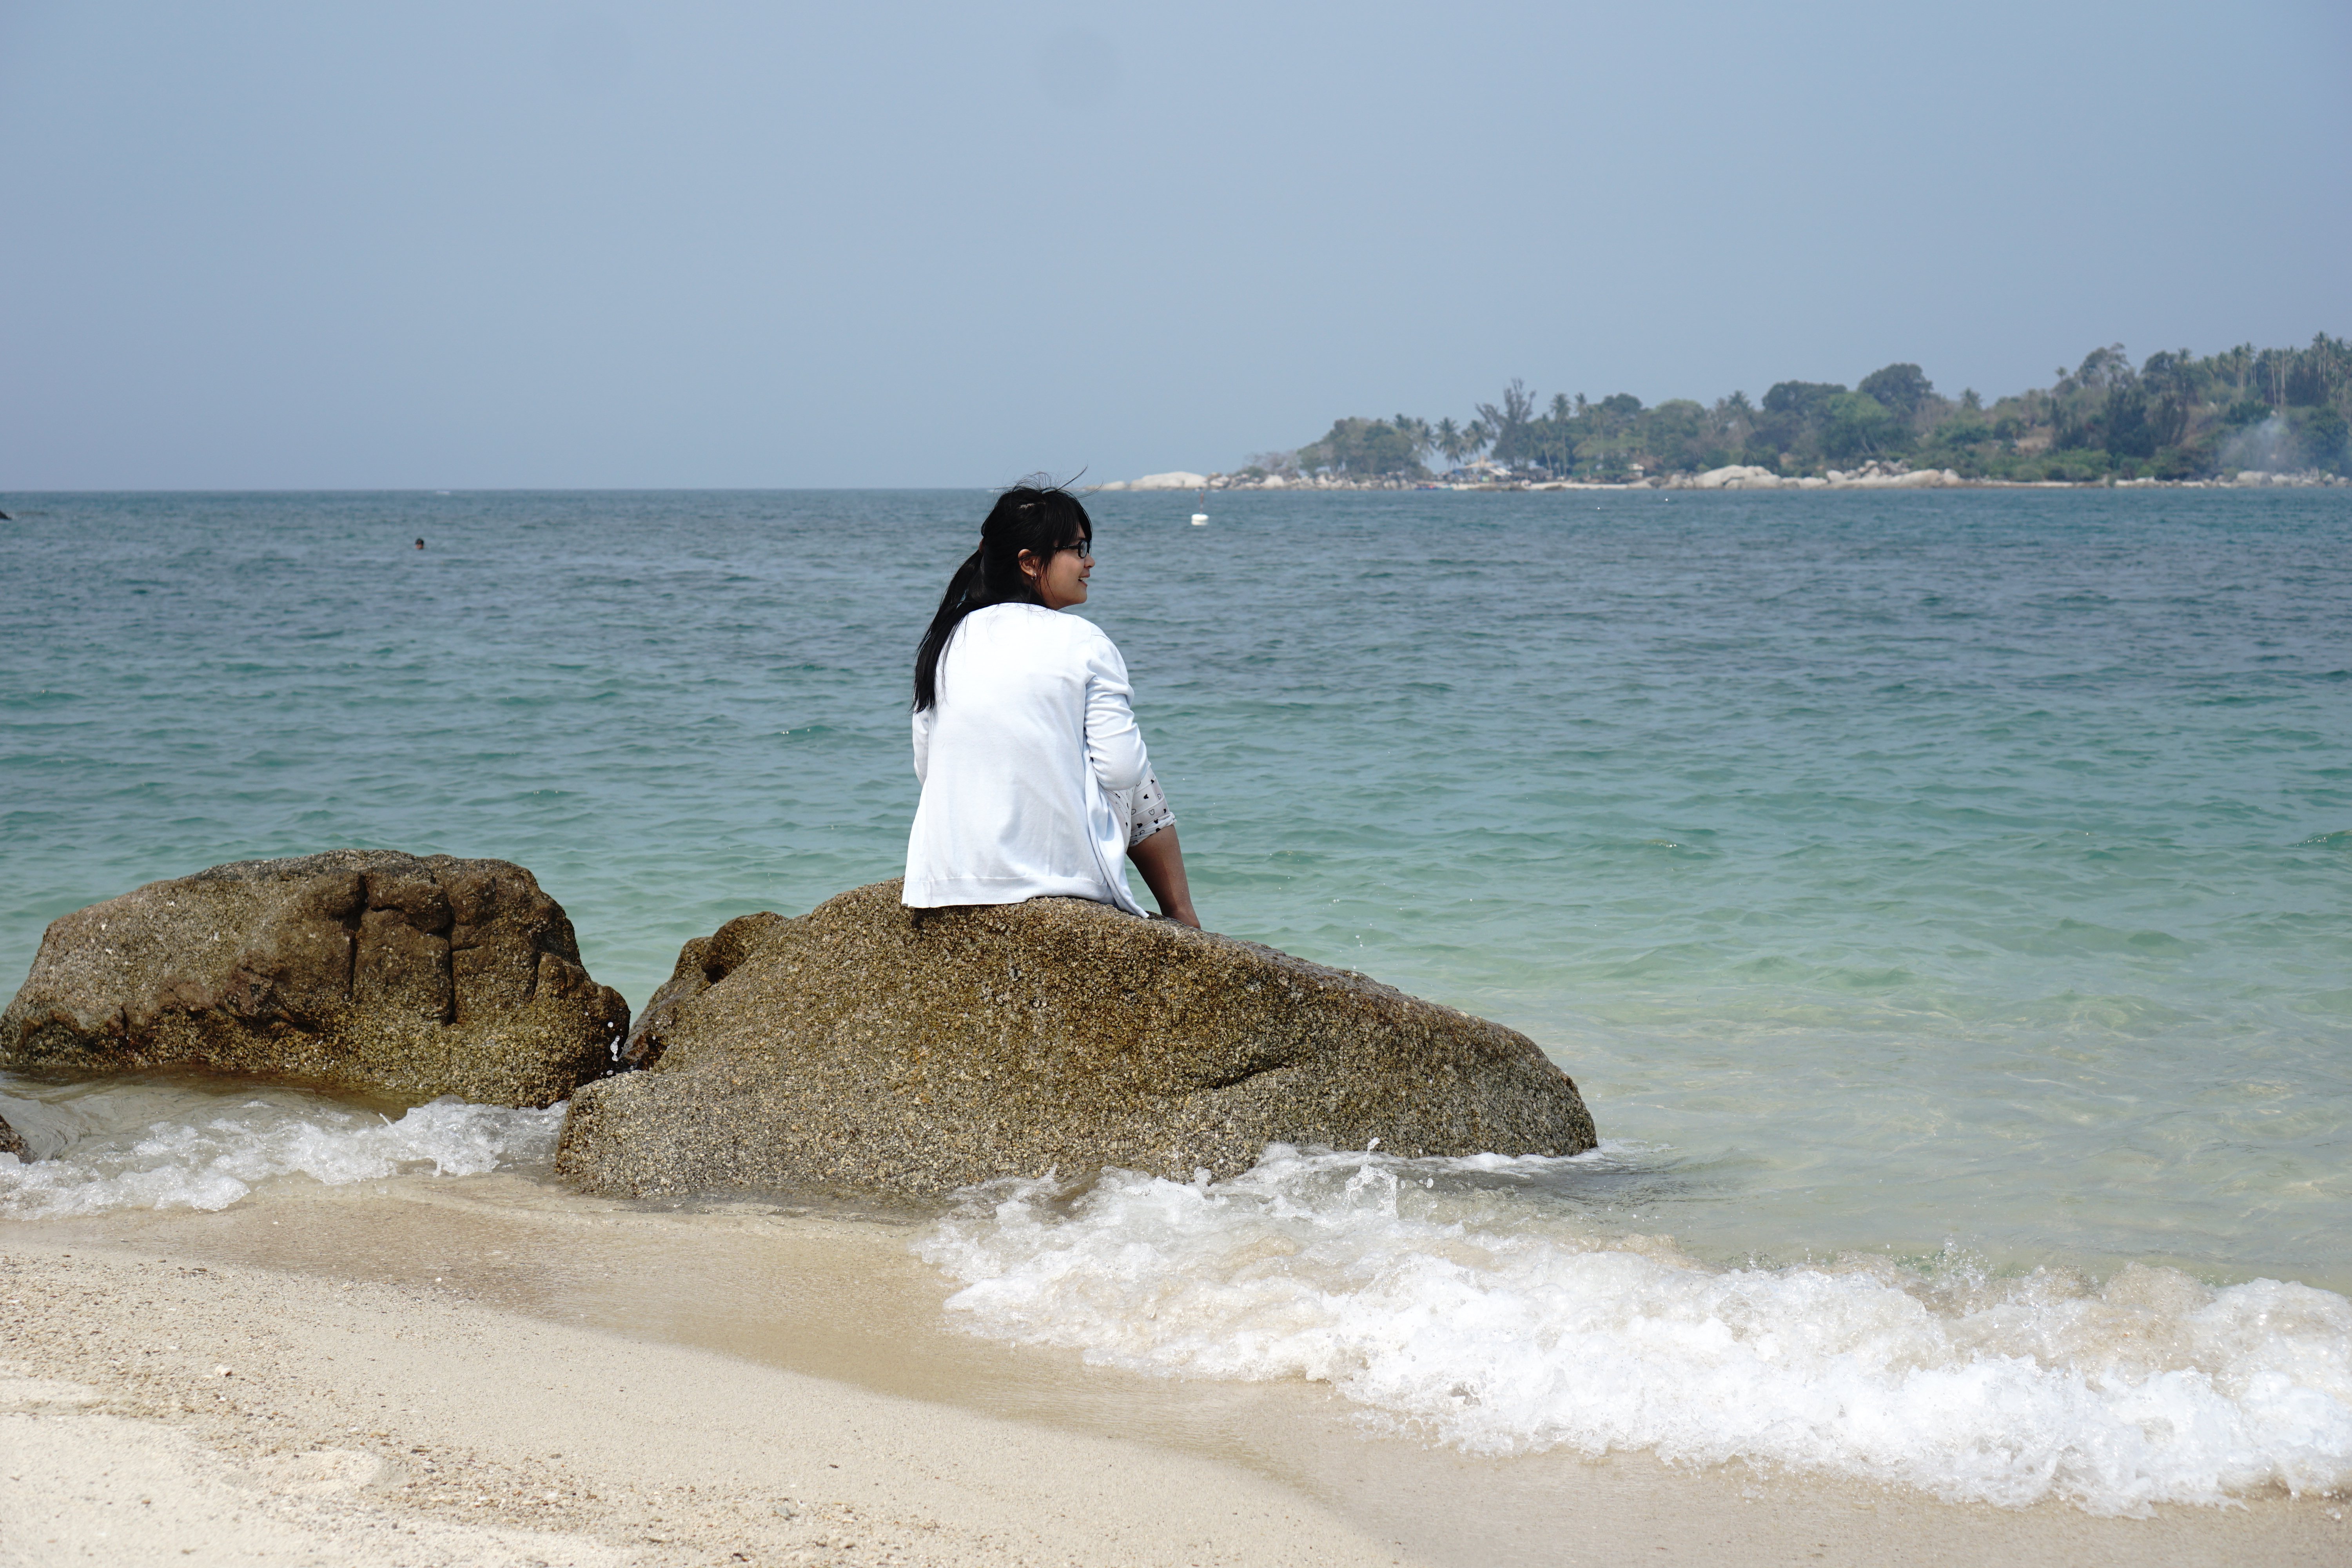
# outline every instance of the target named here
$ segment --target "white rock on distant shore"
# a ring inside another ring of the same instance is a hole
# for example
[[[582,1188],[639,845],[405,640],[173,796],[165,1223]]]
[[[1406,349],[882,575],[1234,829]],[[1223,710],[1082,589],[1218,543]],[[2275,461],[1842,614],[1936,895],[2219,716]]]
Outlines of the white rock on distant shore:
[[[2315,469],[2295,472],[2252,469],[2239,470],[2234,478],[2223,482],[2241,487],[2295,487],[2300,488],[2342,484],[2342,479]]]
[[[1853,471],[1830,470],[1825,477],[1784,477],[1759,465],[1730,465],[1668,481],[1669,487],[1705,489],[1858,488],[1942,488],[1962,484],[1959,475],[1950,469],[1903,469],[1874,462]]]
[[[1689,480],[1689,488],[1705,489],[1777,489],[1791,483],[1765,467],[1748,465],[1731,465],[1699,473]]]
[[[1124,487],[1135,490],[1171,490],[1203,488],[1209,483],[1208,476],[1181,470],[1143,476]],[[1106,485],[1105,489],[1118,487]]]
[[[1941,488],[1960,484],[1959,478],[1954,470],[1926,469],[1895,471],[1865,469],[1849,475],[1832,470],[1827,477],[1831,488]]]

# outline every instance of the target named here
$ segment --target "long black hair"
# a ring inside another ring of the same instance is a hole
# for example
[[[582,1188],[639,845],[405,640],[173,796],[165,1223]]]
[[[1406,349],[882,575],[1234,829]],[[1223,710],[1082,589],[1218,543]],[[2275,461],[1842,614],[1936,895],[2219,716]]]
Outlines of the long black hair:
[[[982,524],[981,544],[957,569],[919,647],[915,663],[913,708],[919,712],[934,707],[939,694],[938,666],[951,636],[965,616],[978,609],[1010,602],[1042,603],[1036,585],[1020,568],[1020,554],[1030,552],[1042,564],[1059,550],[1091,542],[1091,521],[1079,500],[1059,485],[1032,480],[1003,490]]]

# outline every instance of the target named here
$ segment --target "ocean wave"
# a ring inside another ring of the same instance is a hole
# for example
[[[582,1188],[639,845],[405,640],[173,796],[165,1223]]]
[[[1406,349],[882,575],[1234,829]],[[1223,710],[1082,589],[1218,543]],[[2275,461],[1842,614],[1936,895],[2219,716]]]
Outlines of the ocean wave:
[[[1659,1238],[1626,1235],[1481,1179],[1558,1175],[1559,1160],[1410,1161],[1275,1146],[1240,1178],[1185,1184],[1114,1170],[1086,1189],[1015,1179],[972,1188],[918,1244],[919,1254],[966,1283],[947,1303],[955,1321],[989,1338],[1079,1349],[1089,1361],[1188,1377],[1321,1380],[1360,1405],[1474,1453],[1643,1449],[1685,1464],[1744,1461],[1913,1486],[1945,1499],[2021,1506],[2056,1497],[2097,1514],[2141,1514],[2157,1502],[2214,1503],[2260,1490],[2325,1491],[2352,1484],[2352,1301],[2328,1291],[2264,1279],[2216,1290],[2176,1270],[2132,1265],[2099,1286],[2068,1269],[2004,1279],[1958,1255],[1907,1267],[1880,1258],[1787,1267],[1710,1268]]]
[[[270,1089],[228,1097],[126,1081],[58,1101],[9,1100],[4,1109],[37,1152],[53,1148],[52,1157],[26,1162],[0,1154],[0,1215],[26,1219],[89,1215],[126,1208],[224,1209],[271,1178],[300,1175],[331,1186],[411,1173],[463,1175],[551,1158],[565,1106],[536,1110],[478,1105],[446,1097],[412,1109],[396,1120],[294,1091]]]

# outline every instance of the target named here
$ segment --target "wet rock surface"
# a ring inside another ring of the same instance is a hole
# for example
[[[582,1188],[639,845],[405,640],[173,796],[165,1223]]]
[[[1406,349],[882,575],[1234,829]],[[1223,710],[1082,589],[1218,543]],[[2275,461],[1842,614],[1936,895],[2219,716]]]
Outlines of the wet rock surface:
[[[0,1068],[71,1077],[158,1068],[253,1075],[415,1103],[447,1095],[494,1104],[547,1106],[612,1068],[629,1018],[625,1001],[583,969],[571,921],[525,868],[504,861],[341,849],[297,858],[238,862],[147,886],[62,917],[48,927],[26,984],[0,1017]]]
[[[1202,1166],[1223,1177],[1248,1168],[1269,1141],[1417,1154],[1574,1154],[1594,1145],[1593,1124],[1572,1081],[1524,1037],[1490,1022],[1268,948],[1066,899],[919,912],[904,908],[895,880],[841,894],[803,918],[749,915],[686,947],[673,978],[652,1000],[629,1049],[648,1068],[584,1086],[573,1099],[558,1156],[558,1173],[592,1192],[613,1194],[842,1186],[933,1194],[993,1177],[1119,1166],[1184,1179]]]
[[[27,1161],[30,1156],[22,1139],[4,1118],[0,1118],[0,1154],[12,1154]]]

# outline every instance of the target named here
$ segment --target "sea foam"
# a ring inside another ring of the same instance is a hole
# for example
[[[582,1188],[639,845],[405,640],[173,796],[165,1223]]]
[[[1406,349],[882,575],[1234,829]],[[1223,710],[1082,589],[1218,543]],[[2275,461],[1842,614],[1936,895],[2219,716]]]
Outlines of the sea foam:
[[[121,1208],[221,1209],[272,1177],[303,1176],[331,1186],[416,1172],[459,1176],[551,1158],[565,1111],[562,1104],[539,1110],[470,1104],[448,1097],[411,1109],[396,1120],[291,1090],[266,1089],[229,1097],[128,1080],[56,1100],[9,1100],[2,1107],[41,1158],[26,1162],[0,1154],[0,1215],[25,1219],[94,1214]]]
[[[1276,1146],[1238,1179],[1185,1184],[1114,1170],[1084,1191],[1017,1179],[975,1187],[918,1245],[920,1255],[967,1282],[948,1306],[971,1331],[1019,1342],[1076,1347],[1091,1361],[1190,1377],[1322,1380],[1352,1400],[1474,1453],[1645,1449],[1681,1463],[1748,1462],[1914,1486],[1948,1500],[2021,1506],[2056,1496],[2098,1514],[2144,1514],[2154,1502],[2210,1503],[2265,1489],[2328,1490],[2352,1484],[2352,1301],[2320,1289],[2265,1279],[2215,1290],[2176,1270],[2130,1266],[2099,1287],[2068,1270],[2002,1279],[1955,1256],[1908,1268],[1883,1259],[1790,1267],[1708,1267],[1659,1239],[1627,1235],[1479,1183],[1560,1161],[1409,1161]]]

